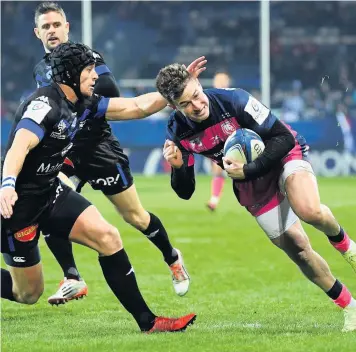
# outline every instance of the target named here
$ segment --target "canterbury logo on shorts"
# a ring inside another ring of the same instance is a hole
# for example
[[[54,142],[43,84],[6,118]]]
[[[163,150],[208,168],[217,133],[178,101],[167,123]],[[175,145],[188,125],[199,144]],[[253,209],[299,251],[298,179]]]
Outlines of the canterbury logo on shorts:
[[[25,228],[15,233],[14,236],[18,241],[24,242],[28,242],[33,240],[36,236],[37,232],[38,224],[34,225],[32,225]]]

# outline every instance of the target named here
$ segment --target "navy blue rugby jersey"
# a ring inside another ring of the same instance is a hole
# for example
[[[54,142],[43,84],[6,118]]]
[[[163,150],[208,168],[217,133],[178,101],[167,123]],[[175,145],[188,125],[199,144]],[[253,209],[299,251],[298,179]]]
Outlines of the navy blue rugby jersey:
[[[194,158],[193,154],[201,154],[211,159],[222,167],[222,161],[224,144],[227,138],[236,130],[242,128],[247,128],[252,130],[261,136],[262,140],[267,141],[269,138],[269,131],[275,122],[277,118],[268,108],[244,90],[237,88],[229,88],[227,89],[209,89],[203,90],[209,100],[209,106],[210,116],[205,120],[201,122],[194,122],[184,116],[181,112],[177,111],[172,112],[169,118],[167,127],[166,138],[175,142],[182,152],[185,166],[190,166],[194,164]],[[302,155],[305,139],[286,125],[296,139],[296,147],[298,146]],[[290,152],[297,152],[294,149]]]
[[[16,186],[16,191],[20,194],[41,194],[47,192],[53,184],[61,168],[67,153],[73,146],[73,141],[77,133],[85,121],[96,119],[103,120],[108,106],[109,99],[95,95],[84,104],[80,102],[73,104],[67,99],[57,84],[53,83],[51,85],[37,89],[34,93],[21,103],[15,115],[15,118],[6,151],[10,148],[16,133],[20,129],[26,129],[32,132],[39,138],[40,142],[37,146],[30,151],[26,157],[23,167],[17,179]]]

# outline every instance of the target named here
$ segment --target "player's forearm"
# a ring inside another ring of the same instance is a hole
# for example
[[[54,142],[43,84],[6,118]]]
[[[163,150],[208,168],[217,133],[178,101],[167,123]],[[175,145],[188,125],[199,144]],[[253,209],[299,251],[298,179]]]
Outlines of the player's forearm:
[[[4,163],[3,172],[3,180],[7,177],[12,176],[17,178],[22,168],[29,150],[29,149],[22,146],[17,145],[13,145],[9,150],[6,155]]]
[[[277,120],[274,125],[271,129],[265,149],[261,155],[254,161],[245,165],[244,168],[245,180],[253,180],[266,174],[271,171],[274,166],[282,161],[282,160],[290,151],[295,146],[295,142],[294,137],[290,131],[278,120]]]
[[[135,99],[135,103],[137,108],[139,117],[137,118],[143,118],[151,115],[158,112],[163,109],[167,106],[167,102],[162,96],[162,95],[157,92],[152,92],[154,93],[149,93],[133,98]]]
[[[180,169],[172,168],[171,175],[171,186],[176,193],[179,197],[186,200],[190,199],[195,190],[195,181],[194,166],[187,167],[183,166]]]
[[[108,107],[105,114],[106,118],[110,120],[128,120],[141,119],[153,114],[163,109],[167,104],[167,102],[159,93],[155,92],[146,94],[133,98],[112,98],[109,100]]]

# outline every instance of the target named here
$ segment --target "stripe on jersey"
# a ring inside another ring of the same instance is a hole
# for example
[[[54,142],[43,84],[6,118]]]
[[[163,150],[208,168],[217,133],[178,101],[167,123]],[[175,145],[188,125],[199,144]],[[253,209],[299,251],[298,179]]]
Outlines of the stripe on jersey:
[[[94,117],[95,118],[101,117],[105,115],[107,111],[110,98],[102,97],[99,102],[97,112]]]
[[[111,73],[110,69],[105,65],[101,65],[96,67],[95,66],[95,70],[96,72],[99,76],[105,73]]]
[[[205,152],[211,150],[220,144],[224,143],[229,136],[237,129],[241,128],[237,121],[235,117],[233,117],[219,122],[207,128],[203,131],[196,134],[188,138],[184,139],[180,141],[181,145],[188,151],[194,153],[200,153]]]
[[[15,130],[15,132],[22,128],[30,131],[36,135],[39,139],[40,141],[42,140],[44,136],[44,132],[42,128],[35,122],[32,120],[28,118],[22,118],[18,124]]]

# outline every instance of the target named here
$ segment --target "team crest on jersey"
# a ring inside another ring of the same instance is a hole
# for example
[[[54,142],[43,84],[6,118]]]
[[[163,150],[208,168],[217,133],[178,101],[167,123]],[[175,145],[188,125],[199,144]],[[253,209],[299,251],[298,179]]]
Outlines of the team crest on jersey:
[[[28,242],[33,240],[36,236],[37,232],[38,224],[30,226],[29,226],[15,233],[14,236],[18,241],[23,242]]]
[[[221,128],[224,134],[228,136],[232,134],[236,129],[236,128],[232,122],[228,120],[221,124]]]
[[[56,127],[58,132],[52,132],[50,136],[53,138],[58,139],[64,139],[67,137],[65,133],[66,130],[68,129],[69,125],[66,121],[67,120],[62,119],[55,127]]]

